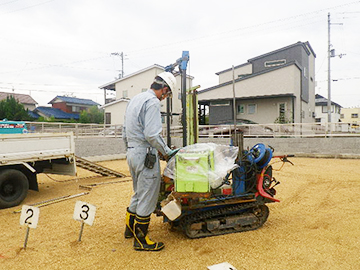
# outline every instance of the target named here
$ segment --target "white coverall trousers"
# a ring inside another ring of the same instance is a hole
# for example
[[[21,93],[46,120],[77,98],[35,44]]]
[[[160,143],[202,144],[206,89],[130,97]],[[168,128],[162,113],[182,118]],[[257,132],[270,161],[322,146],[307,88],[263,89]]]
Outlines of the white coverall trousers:
[[[157,151],[154,149],[151,151],[157,156],[156,161],[152,170],[144,166],[145,157],[147,152],[147,147],[141,146],[137,147],[129,147],[127,153],[127,160],[131,175],[133,180],[133,184],[134,194],[131,199],[129,209],[131,212],[144,217],[149,215],[154,212],[158,200],[158,196],[160,188],[160,182],[161,178],[160,171],[160,165]]]

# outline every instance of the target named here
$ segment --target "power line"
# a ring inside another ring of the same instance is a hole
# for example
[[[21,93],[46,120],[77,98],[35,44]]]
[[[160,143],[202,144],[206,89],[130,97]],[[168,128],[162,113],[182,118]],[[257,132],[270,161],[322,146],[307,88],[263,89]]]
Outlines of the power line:
[[[20,91],[43,92],[50,93],[48,92],[59,93],[66,93],[70,92],[75,93],[79,93],[92,95],[96,95],[100,94],[100,95],[104,94],[100,91],[98,89],[96,93],[95,92],[93,93],[89,92],[89,89],[87,89],[83,91],[65,90],[61,90],[37,89],[20,88],[8,87],[4,87],[0,86],[0,89],[8,89],[12,91]],[[93,90],[91,91],[95,91],[97,90]]]
[[[214,38],[218,41],[215,42],[220,42],[218,36],[223,35],[231,34],[235,32],[248,30],[253,32],[253,28],[261,28],[262,26],[266,26],[263,30],[270,29],[274,27],[279,27],[277,26],[270,26],[277,23],[292,20],[299,18],[304,18],[301,20],[308,20],[307,16],[313,14],[317,14],[326,10],[335,9],[357,3],[359,3],[360,1],[356,1],[347,3],[328,8],[305,13],[289,17],[277,19],[272,21],[250,26],[235,29],[227,31],[223,31],[218,33],[206,35],[201,36],[186,40],[180,41],[180,43],[190,42],[211,37],[213,40]],[[165,44],[157,46],[145,48],[128,52],[131,53],[135,53],[144,51],[145,52],[147,51],[170,46],[175,44],[179,44],[179,41],[178,42]],[[76,67],[67,66],[63,64],[61,65],[55,65],[49,64],[45,67],[42,67],[27,69],[24,71],[32,70],[41,69],[49,67],[61,67],[74,68]],[[98,70],[109,71],[113,70],[105,69],[83,68],[82,69]],[[297,26],[293,26],[296,27],[303,26],[304,24],[297,20],[296,24],[300,24]],[[45,2],[42,3],[51,2],[49,1]],[[224,39],[222,42],[226,42]],[[76,64],[81,61],[77,61]],[[0,74],[4,74],[4,72],[0,73]],[[236,37],[230,37],[233,38],[238,38]],[[142,57],[140,56],[135,56],[136,57]],[[13,73],[12,71],[8,73]],[[261,29],[257,30],[261,31]],[[317,22],[312,22],[315,23]],[[88,60],[83,60],[86,61]]]
[[[44,65],[40,67],[38,67],[23,69],[20,71],[30,71],[42,69],[58,67],[65,68],[81,69],[86,70],[108,71],[114,71],[111,69],[103,69],[88,67],[70,66],[67,64],[47,64],[32,62],[28,62],[28,61],[25,63],[29,64]],[[71,62],[69,64],[83,63],[88,61],[92,61],[106,58],[107,56],[103,56],[99,57],[87,59]],[[18,72],[18,70],[14,70],[16,71],[12,71],[0,72],[0,74],[9,74]]]
[[[265,30],[266,29],[270,29],[269,25],[271,24],[275,24],[279,22],[283,22],[296,19],[296,18],[303,17],[307,16],[311,14],[316,14],[321,12],[325,12],[329,10],[337,9],[343,7],[351,5],[358,3],[360,3],[360,1],[356,1],[348,3],[347,3],[331,7],[310,12],[299,14],[294,16],[288,17],[266,22],[260,24],[254,25],[238,28],[231,30],[205,35],[193,38],[180,41],[177,41],[152,47],[145,48],[133,51],[129,51],[129,53],[133,53],[150,50],[166,47],[168,47],[176,44],[200,40],[200,39],[204,39],[209,38],[218,39],[218,36],[226,34],[233,34],[231,33],[247,30],[249,30],[254,31],[251,29],[255,28],[259,28],[263,26],[266,26]],[[304,20],[308,20],[308,18],[304,18]],[[279,26],[275,26],[273,27],[277,27]]]
[[[32,8],[38,6],[49,3],[49,2],[56,1],[54,0],[50,0],[40,3],[25,7],[17,9],[12,11],[1,13],[0,15],[3,15],[13,13],[24,10]],[[10,1],[12,2],[7,2],[10,3],[15,1]],[[6,2],[5,4],[7,4]]]
[[[19,1],[20,0],[14,0],[10,1],[0,4],[0,6],[6,5],[11,3]]]
[[[55,84],[33,83],[14,83],[4,82],[0,82],[0,84],[4,84],[17,85],[33,85],[48,86],[65,87],[82,87],[86,84],[77,85],[79,84],[68,85],[70,84],[65,85]],[[87,84],[92,86],[95,84]]]

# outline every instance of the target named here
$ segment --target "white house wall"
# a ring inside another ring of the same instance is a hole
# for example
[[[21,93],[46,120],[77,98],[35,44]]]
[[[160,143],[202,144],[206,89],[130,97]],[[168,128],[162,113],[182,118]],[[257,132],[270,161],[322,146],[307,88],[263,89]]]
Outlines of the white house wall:
[[[280,104],[285,103],[286,108],[285,115],[286,118],[292,118],[293,102],[293,97],[278,97],[280,98],[262,99],[253,99],[237,101],[237,106],[243,105],[245,109],[243,113],[237,113],[237,119],[245,119],[250,120],[257,123],[274,123],[279,116],[279,108]],[[247,107],[252,104],[256,104],[256,113],[250,114]]]
[[[300,90],[300,70],[294,65],[292,65],[287,67],[275,70],[271,72],[266,73],[260,76],[253,77],[248,79],[245,79],[235,83],[235,94],[237,98],[261,96],[266,96],[275,95],[296,93],[298,94]],[[199,100],[208,100],[229,99],[233,99],[233,87],[231,83],[230,84],[208,91],[199,94]]]
[[[174,113],[180,113],[182,112],[181,93],[181,77],[179,74],[177,77],[176,75],[177,85],[177,86],[175,91],[171,91],[173,92],[172,103],[172,108]],[[186,81],[186,88],[188,89],[192,87],[192,80],[188,77]],[[166,101],[162,101],[162,103],[166,104]]]
[[[294,118],[295,122],[301,122],[302,116],[301,111],[303,110],[312,112],[308,103],[300,101],[300,98],[294,98],[300,96],[301,88],[301,79],[302,73],[296,65],[292,65],[256,76],[251,78],[245,79],[235,83],[235,94],[237,99],[237,105],[241,104],[245,104],[245,115],[236,114],[238,119],[244,118],[259,123],[273,123],[279,116],[279,103],[286,103],[286,117],[290,119]],[[217,100],[222,99],[233,100],[233,86],[230,82],[230,84],[199,94],[199,100]],[[248,114],[246,109],[248,104],[256,104],[257,108],[257,112],[254,114]],[[280,97],[274,98],[270,96],[277,96],[280,95],[292,95],[295,97]],[[313,115],[303,113],[304,117],[308,118]],[[270,98],[258,98],[266,96]],[[252,99],[248,97],[254,97]]]
[[[116,99],[127,98],[131,99],[131,98],[145,90],[149,89],[156,75],[164,71],[163,69],[157,66],[150,69],[133,76],[126,77],[119,81],[115,83],[116,95]],[[176,113],[175,114],[172,119],[172,125],[180,125],[180,115],[182,111],[181,96],[181,75],[175,76],[177,83],[177,87],[172,92],[173,96],[171,102],[172,113]],[[121,106],[119,102],[105,107],[105,113],[111,113],[111,124],[122,124],[125,112],[127,102],[121,102]],[[191,77],[187,77],[186,84],[186,88],[189,89],[192,85],[192,81]],[[166,113],[166,100],[161,101],[161,111]],[[124,91],[127,91],[126,96],[124,96]],[[164,125],[166,123],[163,121]]]
[[[342,116],[341,121],[344,122],[360,125],[360,108],[356,107],[358,108],[341,108],[341,112]],[[358,117],[355,117],[356,116]]]
[[[36,109],[36,105],[34,104],[21,104],[23,105],[25,110],[27,110],[32,111]]]
[[[115,84],[116,95],[116,99],[125,98],[130,98],[130,99],[136,95],[137,94],[142,92],[142,89],[149,89],[156,75],[164,71],[162,69],[158,67],[154,67],[154,68],[148,70],[141,73],[141,74],[129,77],[126,77],[121,80]],[[127,91],[127,96],[123,96],[124,91]]]
[[[126,109],[128,102],[124,101],[125,102],[119,102],[105,108],[105,112],[111,114],[111,124],[114,125],[123,125],[124,121],[124,117]]]
[[[235,79],[239,78],[240,75],[252,74],[252,67],[251,63],[250,63],[243,66],[236,68],[234,68],[234,75]],[[219,74],[219,84],[234,80],[233,79],[233,72],[231,68],[230,70]]]

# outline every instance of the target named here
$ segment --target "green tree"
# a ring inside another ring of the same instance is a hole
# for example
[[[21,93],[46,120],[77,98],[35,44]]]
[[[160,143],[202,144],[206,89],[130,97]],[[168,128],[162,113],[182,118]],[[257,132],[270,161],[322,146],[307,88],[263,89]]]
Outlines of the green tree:
[[[5,119],[16,121],[24,121],[32,120],[28,113],[28,110],[25,110],[24,106],[17,101],[13,96],[9,96],[5,99],[0,101],[0,119]]]
[[[96,106],[92,106],[88,111],[85,110],[80,113],[79,123],[93,123],[102,124],[104,120],[104,112],[101,110]]]

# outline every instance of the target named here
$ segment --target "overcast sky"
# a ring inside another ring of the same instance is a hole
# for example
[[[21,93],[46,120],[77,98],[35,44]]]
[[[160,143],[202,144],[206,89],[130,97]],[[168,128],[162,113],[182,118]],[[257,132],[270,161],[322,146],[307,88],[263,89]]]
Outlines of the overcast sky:
[[[190,61],[187,72],[195,77],[194,85],[201,85],[201,89],[216,85],[218,81],[217,72],[246,62],[254,57],[295,43],[309,41],[316,54],[315,76],[317,83],[316,92],[327,97],[327,83],[328,13],[331,13],[331,43],[336,55],[344,56],[331,58],[331,76],[333,80],[331,88],[332,100],[344,107],[360,106],[360,1],[310,0],[295,1],[275,0],[244,1],[234,0],[213,1],[209,0],[188,1],[152,0],[135,0],[129,1],[111,0],[0,0],[0,91],[30,94],[42,106],[50,106],[46,104],[57,95],[67,95],[91,99],[101,104],[104,103],[103,91],[98,87],[114,80],[119,74],[122,67],[120,57],[110,54],[123,52],[126,56],[124,62],[124,72],[125,76],[154,64],[165,66],[180,58],[184,49],[190,52]]]

